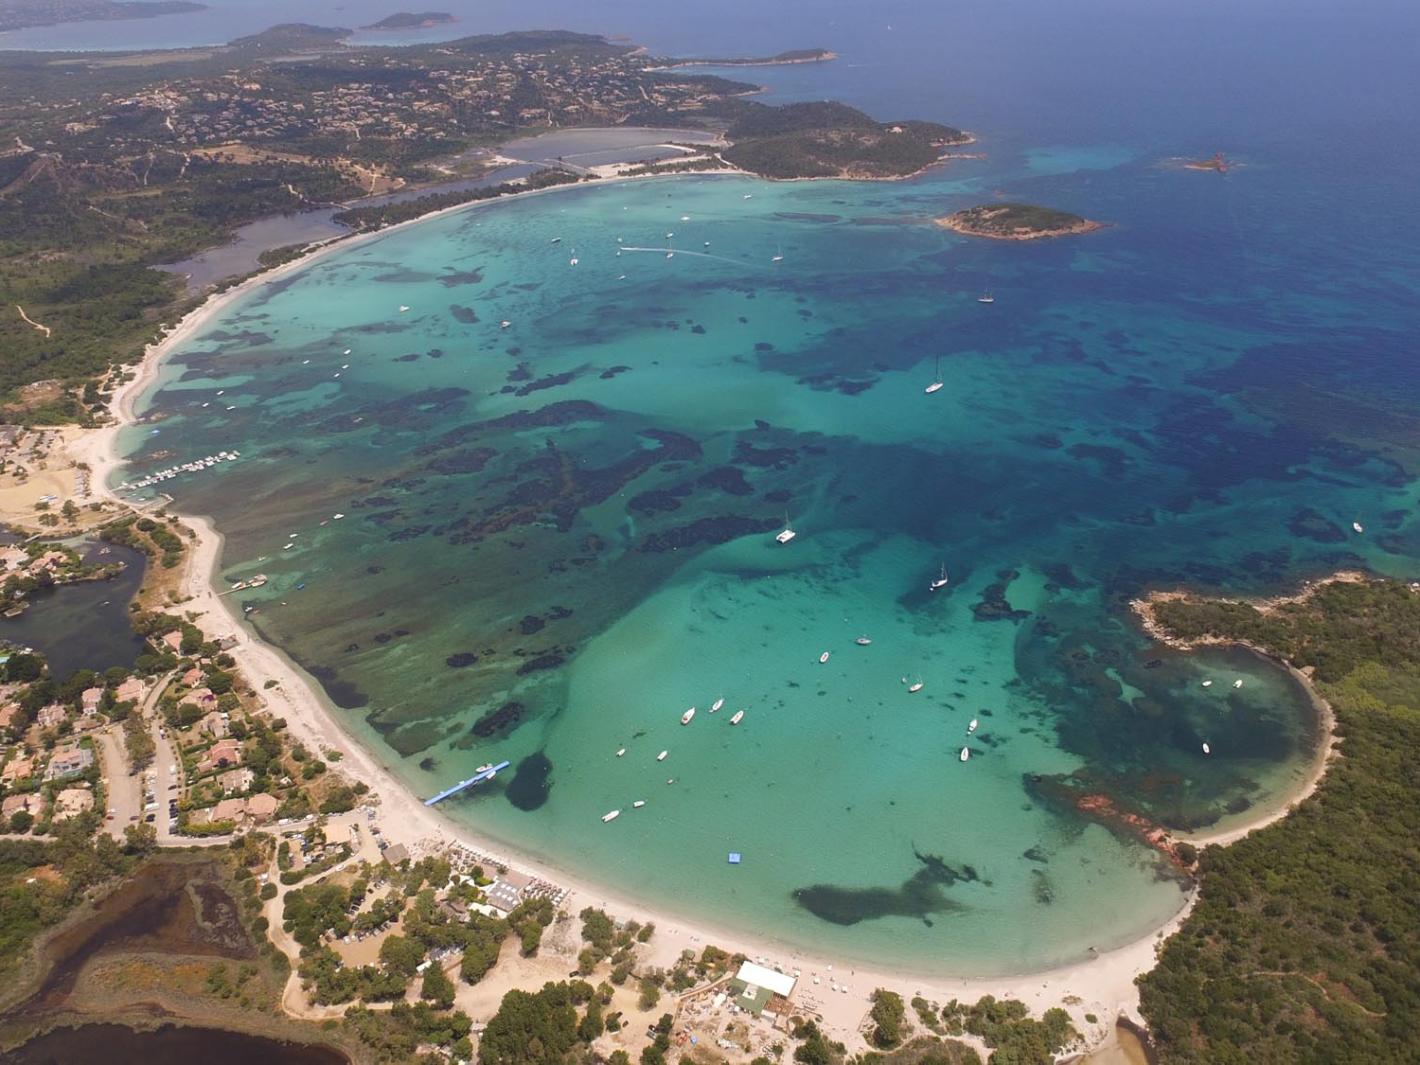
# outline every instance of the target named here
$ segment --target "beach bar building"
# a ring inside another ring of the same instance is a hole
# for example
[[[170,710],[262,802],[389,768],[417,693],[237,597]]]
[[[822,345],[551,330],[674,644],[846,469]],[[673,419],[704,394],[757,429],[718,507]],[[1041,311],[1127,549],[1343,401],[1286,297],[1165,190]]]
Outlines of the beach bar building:
[[[746,960],[741,966],[730,985],[734,1004],[756,1016],[766,1015],[774,1019],[785,1014],[797,980],[793,977]]]

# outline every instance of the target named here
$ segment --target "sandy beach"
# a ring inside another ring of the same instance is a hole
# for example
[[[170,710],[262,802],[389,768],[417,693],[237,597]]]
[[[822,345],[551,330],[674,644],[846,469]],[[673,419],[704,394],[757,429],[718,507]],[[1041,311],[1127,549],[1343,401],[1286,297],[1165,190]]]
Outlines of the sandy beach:
[[[686,948],[698,952],[709,943],[802,975],[801,990],[818,1003],[827,1034],[859,1050],[864,1045],[859,1031],[875,988],[882,987],[944,1003],[951,998],[973,1001],[985,994],[1019,999],[1036,1012],[1063,1004],[1091,1047],[1110,1037],[1117,1016],[1140,1020],[1135,977],[1153,968],[1159,943],[1176,929],[1192,907],[1195,895],[1181,896],[1182,907],[1162,928],[1129,944],[1059,968],[1013,976],[972,978],[909,974],[865,967],[675,916],[638,903],[611,887],[584,882],[573,872],[530,860],[425,806],[400,783],[378,752],[368,750],[344,732],[316,682],[245,626],[231,602],[218,595],[213,583],[220,564],[223,538],[207,517],[182,515],[196,534],[182,579],[183,607],[210,636],[236,639],[232,652],[252,689],[262,693],[272,713],[285,719],[293,735],[316,750],[340,752],[339,770],[368,784],[377,802],[379,827],[390,842],[461,841],[477,851],[503,858],[510,866],[570,889],[565,907],[574,914],[586,906],[603,907],[615,917],[656,924],[647,959],[651,964],[668,965]],[[91,468],[94,495],[117,500],[106,484],[118,465],[117,438],[123,427],[134,423],[141,394],[154,383],[163,359],[198,332],[212,317],[254,288],[304,269],[324,254],[385,235],[395,228],[337,239],[295,261],[253,277],[193,310],[146,354],[133,377],[116,390],[110,403],[114,424],[88,432],[70,446],[71,455]],[[1315,788],[1332,754],[1330,719],[1323,720],[1328,739],[1304,794]],[[1258,826],[1248,825],[1215,835],[1190,837],[1196,842],[1228,843]],[[496,200],[450,207],[444,211],[471,210]],[[1286,807],[1257,822],[1263,825],[1286,815]],[[635,180],[624,176],[607,176],[596,182]],[[556,188],[516,194],[533,195],[560,191]],[[1099,1019],[1093,1025],[1083,1019],[1088,1012]]]

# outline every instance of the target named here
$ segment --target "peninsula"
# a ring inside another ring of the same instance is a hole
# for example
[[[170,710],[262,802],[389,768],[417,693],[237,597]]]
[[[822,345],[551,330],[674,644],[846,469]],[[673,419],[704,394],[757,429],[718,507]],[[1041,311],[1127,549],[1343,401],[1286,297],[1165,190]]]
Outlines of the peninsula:
[[[1063,211],[1021,203],[1001,203],[975,206],[934,220],[937,225],[967,235],[1002,240],[1023,241],[1082,234],[1104,228],[1105,224]]]
[[[204,10],[207,5],[189,0],[12,0],[0,7],[0,32],[81,21],[111,21],[149,18]]]
[[[398,12],[361,28],[367,30],[401,30],[423,28],[428,28],[457,21],[456,17],[450,13],[437,11],[425,12]]]

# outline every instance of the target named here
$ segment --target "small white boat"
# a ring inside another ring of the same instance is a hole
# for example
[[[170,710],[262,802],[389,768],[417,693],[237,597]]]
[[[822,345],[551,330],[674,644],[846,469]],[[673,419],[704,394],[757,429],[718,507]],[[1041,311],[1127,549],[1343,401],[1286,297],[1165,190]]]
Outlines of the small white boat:
[[[554,245],[559,244],[562,240],[561,236],[555,237],[551,239],[550,243]]]
[[[622,275],[618,275],[618,280],[624,280],[628,277],[627,276],[626,274],[620,274]]]
[[[690,215],[682,215],[679,220],[683,222],[688,222],[690,219]]]
[[[934,592],[948,585],[949,581],[945,565],[943,564],[940,571],[939,577],[931,581],[929,586],[929,590]]]
[[[854,642],[859,646],[867,646],[871,645],[872,641],[868,636],[864,635],[857,638]]]
[[[723,707],[726,700],[722,697],[716,699],[709,709],[710,714],[716,712]]]
[[[747,193],[742,196],[742,200],[748,200],[752,198],[752,194]]]
[[[668,786],[669,785],[673,785],[675,782],[675,778],[668,778],[666,782]]]
[[[959,757],[960,762],[967,762],[970,756],[970,751],[969,747],[964,746],[961,750]]]
[[[826,664],[830,658],[830,651],[823,651],[818,660],[820,664]]]
[[[743,719],[745,714],[745,710],[738,710],[730,719],[730,725],[738,725]]]
[[[1240,689],[1243,685],[1243,680],[1241,678],[1234,680],[1233,687],[1236,689]]]
[[[933,394],[941,390],[945,385],[940,373],[940,359],[938,356],[934,372],[934,379],[924,390],[926,394]]]
[[[1210,679],[1202,681],[1202,687],[1207,688],[1211,687],[1214,682]]]
[[[682,725],[688,725],[693,719],[696,713],[696,708],[692,706],[682,714],[680,720]]]
[[[915,693],[923,689],[925,683],[919,680],[912,683],[907,689],[908,693]]]
[[[656,760],[659,762],[665,760],[668,756],[668,750],[662,750],[657,756]]]
[[[399,313],[407,313],[410,309],[410,305],[399,305]]]
[[[1358,534],[1364,533],[1364,526],[1359,522],[1353,522],[1352,525],[1353,530]]]
[[[511,321],[506,319],[500,321],[500,328],[505,330],[511,326]]]
[[[978,727],[979,721],[974,717],[969,723],[967,730],[969,734],[974,734]]]
[[[787,544],[793,540],[797,534],[791,527],[789,521],[787,512],[786,511],[784,528],[775,538],[776,542],[782,545]]]
[[[605,823],[613,821],[620,815],[621,811],[618,809],[613,809],[602,816],[601,820]]]
[[[994,296],[988,291],[977,297],[977,302],[983,304],[993,304],[995,300]]]
[[[342,370],[347,369],[349,368],[349,364],[342,364],[341,368]]]
[[[344,349],[342,354],[346,356],[350,355],[353,349]]]
[[[1211,755],[1211,750],[1210,745],[1206,742],[1202,742],[1202,750],[1205,755]]]
[[[668,248],[666,251],[665,256],[666,259],[670,259],[674,257],[674,251]]]
[[[625,755],[626,751],[626,747],[620,747],[616,752],[616,757],[621,757]]]
[[[637,800],[632,803],[633,809],[639,809],[645,806],[645,800]]]
[[[340,520],[344,518],[346,514],[339,512],[332,514],[332,520]]]
[[[782,252],[782,246],[776,252],[776,254],[771,258],[771,262],[780,262],[784,260],[784,256]]]
[[[572,255],[569,260],[569,265],[574,266],[578,265],[579,261],[574,248]]]

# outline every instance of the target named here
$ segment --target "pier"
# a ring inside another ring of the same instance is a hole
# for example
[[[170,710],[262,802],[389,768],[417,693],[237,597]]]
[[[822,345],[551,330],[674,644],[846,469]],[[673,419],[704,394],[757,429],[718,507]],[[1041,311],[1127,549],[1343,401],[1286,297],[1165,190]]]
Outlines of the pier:
[[[506,760],[479,771],[473,776],[449,788],[426,800],[423,805],[432,806],[469,788],[494,777],[496,773],[508,767],[511,763]]]

